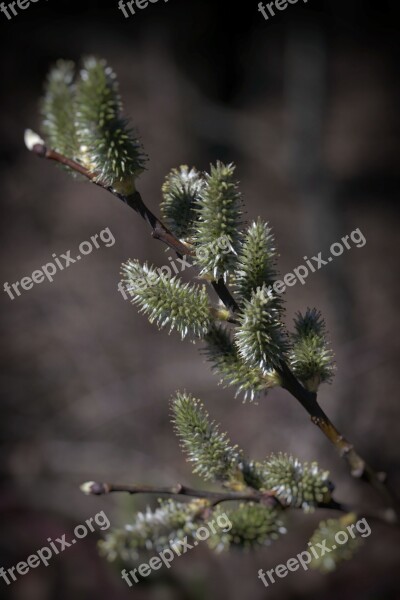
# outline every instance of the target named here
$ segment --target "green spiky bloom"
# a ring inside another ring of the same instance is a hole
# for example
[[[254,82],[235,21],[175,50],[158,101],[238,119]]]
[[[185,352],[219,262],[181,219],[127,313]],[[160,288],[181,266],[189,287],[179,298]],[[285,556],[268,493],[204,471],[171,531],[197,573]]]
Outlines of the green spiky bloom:
[[[182,339],[188,335],[194,338],[201,338],[207,333],[212,319],[206,289],[204,285],[183,284],[176,276],[171,278],[147,264],[141,265],[138,260],[130,260],[122,266],[123,282],[127,291],[131,297],[132,303],[140,307],[140,312],[147,315],[151,323],[156,322],[159,328],[169,327],[170,332],[175,329],[181,334]]]
[[[274,492],[279,500],[286,505],[298,508],[302,508],[306,511],[312,511],[318,504],[328,502],[331,498],[332,485],[328,478],[330,472],[320,470],[315,462],[310,464],[306,463],[302,463],[296,458],[281,453],[273,456],[263,463],[263,486],[266,490]]]
[[[252,400],[261,393],[273,387],[280,385],[280,379],[278,373],[272,370],[267,373],[263,373],[260,368],[252,368],[247,365],[240,356],[237,348],[233,342],[228,330],[224,327],[214,324],[210,328],[205,338],[206,345],[205,354],[210,362],[212,363],[214,372],[221,376],[221,381],[228,386],[237,386],[237,391],[236,395],[243,392],[245,400],[248,396]]]
[[[83,61],[83,67],[76,81],[74,63],[67,61],[58,61],[49,73],[41,106],[44,130],[49,144],[53,149],[85,166],[89,171],[96,174],[96,180],[124,195],[132,194],[135,188],[134,180],[144,169],[146,160],[139,142],[121,115],[122,105],[115,74],[104,60],[88,57]]]
[[[307,309],[305,316],[298,312],[295,319],[295,333],[291,335],[292,345],[292,349],[289,359],[291,367],[297,378],[301,380],[305,387],[311,391],[316,392],[320,384],[331,381],[334,373],[333,353],[329,347],[326,337],[325,324],[320,312],[315,309]]]
[[[41,111],[43,119],[43,129],[46,136],[51,147],[58,152],[70,158],[75,159],[79,159],[79,143],[75,123],[74,85],[75,67],[73,62],[60,60],[56,64],[50,71],[47,77],[45,88],[45,95],[41,102]]]
[[[280,511],[274,508],[260,504],[248,502],[241,504],[237,509],[229,509],[218,507],[214,515],[224,512],[227,516],[232,526],[228,532],[217,531],[215,535],[210,538],[209,545],[218,551],[234,547],[246,550],[256,549],[257,547],[270,545],[274,541],[281,535],[287,532],[280,517]]]
[[[237,264],[234,277],[235,287],[241,300],[250,300],[253,292],[259,287],[265,286],[268,287],[273,285],[276,279],[277,273],[275,266],[277,255],[274,238],[268,224],[259,219],[253,222],[247,230],[241,247],[239,252]],[[277,305],[279,305],[280,296],[276,296]]]
[[[320,523],[317,529],[313,534],[308,545],[314,547],[318,557],[317,559],[311,551],[312,557],[310,567],[325,573],[333,572],[341,562],[351,559],[362,544],[362,540],[358,537],[352,537],[346,529],[350,525],[356,523],[357,519],[355,514],[350,513],[338,519],[329,519]],[[325,552],[321,552],[321,544],[324,548]],[[347,541],[343,543],[346,538],[347,535]]]
[[[214,421],[210,421],[209,416],[201,401],[185,393],[178,393],[172,401],[172,414],[176,432],[181,441],[182,447],[188,456],[188,460],[194,464],[193,473],[199,474],[204,480],[214,480],[229,484],[235,482],[240,473],[239,466],[242,459],[242,451],[236,446],[232,446],[226,434],[219,431],[219,427]]]
[[[273,369],[280,366],[280,361],[284,359],[288,346],[286,334],[281,320],[279,311],[276,307],[276,299],[272,292],[264,287],[256,290],[249,301],[244,302],[239,318],[240,325],[236,331],[235,338],[242,360],[253,368],[260,368],[264,373],[268,373]]]
[[[201,501],[195,501],[188,503],[180,503],[170,499],[159,502],[159,507],[155,510],[148,509],[144,512],[139,512],[135,517],[134,523],[126,525],[123,529],[115,530],[108,533],[103,541],[99,542],[101,553],[111,561],[120,559],[126,563],[132,563],[138,559],[140,552],[159,552],[194,532],[197,528],[196,517],[201,507]]]
[[[211,166],[211,171],[206,176],[206,184],[202,190],[197,210],[198,218],[196,225],[195,240],[197,244],[196,261],[201,269],[201,274],[215,279],[224,278],[232,271],[235,265],[240,244],[241,236],[241,226],[242,206],[241,195],[234,177],[235,168],[232,164],[226,165],[218,161],[215,166]]]
[[[76,124],[80,145],[81,159],[87,168],[98,174],[96,179],[122,193],[126,194],[134,192],[134,180],[143,170],[145,166],[145,159],[140,143],[127,125],[127,121],[121,117],[122,103],[118,90],[118,83],[115,74],[105,61],[90,57],[85,59],[76,88]]]
[[[190,169],[186,166],[182,166],[177,169],[173,169],[166,178],[162,188],[163,198],[160,206],[162,215],[167,225],[175,235],[179,239],[191,240],[194,234],[193,223],[196,218],[196,208],[200,199],[200,195],[205,183],[204,179],[198,171],[194,168]]]

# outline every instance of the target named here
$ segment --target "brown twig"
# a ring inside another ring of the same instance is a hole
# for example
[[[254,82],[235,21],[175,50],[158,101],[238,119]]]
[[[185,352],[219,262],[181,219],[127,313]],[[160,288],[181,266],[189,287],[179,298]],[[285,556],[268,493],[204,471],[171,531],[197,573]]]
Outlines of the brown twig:
[[[368,483],[386,500],[393,511],[395,516],[399,519],[399,508],[397,500],[385,484],[385,474],[375,472],[361,456],[356,451],[353,446],[336,428],[322,409],[317,400],[317,394],[307,390],[302,386],[300,386],[298,381],[288,367],[283,361],[281,371],[283,382],[282,386],[294,396],[311,417],[311,421],[318,427],[335,447],[342,458],[347,462],[352,476]]]
[[[232,492],[213,492],[201,490],[197,490],[180,484],[168,487],[156,487],[144,485],[132,485],[114,484],[99,482],[87,482],[81,485],[81,490],[87,495],[106,495],[111,493],[148,494],[162,496],[181,496],[189,498],[206,499],[210,501],[209,506],[211,508],[216,506],[221,503],[235,501],[261,503],[270,506],[278,506],[282,509],[287,509],[291,507],[281,503],[273,492],[263,492],[256,490],[252,490],[246,493]],[[363,516],[369,520],[374,520],[390,524],[396,523],[392,512],[387,510],[372,512],[365,512],[343,504],[332,499],[329,503],[318,503],[317,509],[331,510],[345,514],[353,512],[359,516]]]
[[[273,494],[263,494],[255,491],[246,493],[230,492],[213,492],[201,490],[196,490],[178,483],[170,487],[155,487],[143,485],[125,485],[95,482],[87,482],[81,486],[81,490],[88,495],[103,495],[115,492],[123,492],[131,494],[153,494],[160,495],[181,496],[211,500],[209,505],[214,506],[220,503],[228,501],[250,501],[259,502],[263,499],[271,498],[275,504],[278,502]]]
[[[286,363],[282,362],[280,373],[282,380],[282,387],[291,393],[300,403],[310,416],[312,421],[324,434],[335,447],[342,458],[344,458],[349,466],[352,476],[368,483],[383,496],[391,508],[390,519],[400,520],[400,513],[397,500],[389,490],[385,483],[385,474],[375,472],[355,450],[352,444],[346,440],[335,427],[317,402],[317,395],[305,389],[293,374]],[[31,149],[38,157],[49,159],[68,167],[114,195],[138,213],[151,227],[153,237],[161,241],[180,255],[194,256],[195,253],[193,247],[178,239],[174,235],[147,207],[138,191],[126,196],[103,184],[96,174],[91,172],[82,165],[48,148],[42,143],[35,143]],[[213,288],[224,305],[233,313],[238,312],[238,305],[223,280],[221,279],[212,283]],[[109,491],[129,491],[125,489],[118,490],[114,487]],[[233,317],[230,322],[237,323]],[[140,493],[132,490],[130,493]],[[185,490],[189,489],[181,487]]]

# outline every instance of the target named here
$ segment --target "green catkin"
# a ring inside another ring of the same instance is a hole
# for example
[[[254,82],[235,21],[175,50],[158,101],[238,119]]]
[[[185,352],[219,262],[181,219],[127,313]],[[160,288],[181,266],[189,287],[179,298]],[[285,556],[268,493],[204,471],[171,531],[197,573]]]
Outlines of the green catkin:
[[[262,484],[264,488],[275,493],[277,498],[286,505],[296,508],[301,508],[306,511],[312,511],[318,504],[328,502],[331,497],[332,485],[329,480],[329,472],[320,470],[315,462],[310,464],[306,463],[302,463],[296,458],[281,453],[272,456],[262,464]]]
[[[249,226],[246,232],[239,253],[234,278],[234,286],[241,301],[250,300],[253,292],[257,291],[257,288],[273,286],[277,276],[276,265],[277,252],[275,246],[275,241],[271,230],[267,224],[258,219]],[[277,308],[279,304],[280,297],[276,296]]]
[[[201,275],[208,276],[216,280],[227,277],[234,270],[241,241],[241,232],[242,202],[237,183],[234,178],[235,167],[231,164],[226,165],[218,161],[215,166],[211,166],[210,173],[206,174],[206,182],[201,192],[197,209],[197,220],[195,224],[196,261],[200,269]]]
[[[156,322],[159,328],[169,327],[170,331],[175,330],[179,332],[182,338],[189,336],[193,339],[204,337],[209,329],[211,321],[211,314],[208,297],[205,286],[201,285],[184,284],[175,277],[171,278],[163,274],[158,274],[156,270],[146,264],[142,265],[136,260],[131,260],[122,265],[123,284],[133,303],[139,307],[141,313],[146,314],[151,323]]]
[[[285,357],[288,347],[287,336],[276,305],[274,293],[264,287],[253,292],[250,300],[244,302],[239,317],[239,326],[235,333],[235,339],[241,358],[252,368],[259,368],[265,373],[269,373],[272,369],[280,367],[280,363]]]
[[[249,502],[240,504],[238,508],[219,507],[215,512],[215,516],[223,512],[228,518],[231,524],[230,530],[226,532],[217,531],[215,535],[209,540],[209,545],[218,551],[225,550],[231,547],[241,549],[247,551],[256,549],[262,546],[268,546],[279,538],[281,535],[286,533],[281,516],[281,512],[279,509],[260,504]]]
[[[298,312],[295,319],[295,331],[291,336],[292,348],[289,357],[289,363],[293,372],[308,390],[316,392],[320,384],[325,382],[329,383],[333,379],[334,370],[333,353],[330,348],[326,337],[325,324],[320,312],[315,309],[307,309],[305,316]]]
[[[182,448],[188,456],[188,461],[193,463],[193,472],[199,475],[205,480],[213,480],[227,483],[234,479],[239,471],[239,466],[242,460],[242,451],[236,446],[232,446],[225,433],[221,433],[215,422],[209,420],[209,416],[201,402],[190,395],[178,392],[172,401],[172,414],[176,432],[181,441]]]
[[[126,194],[134,192],[134,180],[144,170],[146,160],[140,143],[129,127],[126,120],[121,117],[122,103],[118,89],[118,83],[115,74],[105,61],[89,56],[84,62],[76,88],[76,112],[75,119],[80,145],[81,158],[88,169],[97,174],[97,180],[119,192]]]
[[[194,222],[196,218],[196,211],[205,182],[200,173],[194,168],[190,169],[186,166],[182,166],[177,169],[173,169],[166,178],[162,188],[163,199],[160,205],[162,216],[166,224],[178,239],[183,239],[191,242],[194,234]]]
[[[249,397],[252,401],[263,392],[276,386],[280,385],[280,379],[278,373],[273,370],[264,374],[260,368],[250,368],[243,360],[240,356],[238,350],[231,337],[227,328],[214,323],[205,337],[206,347],[204,353],[212,364],[214,372],[221,376],[221,382],[228,386],[233,386],[237,387],[237,395],[243,392],[245,400]]]
[[[43,130],[47,138],[49,146],[58,152],[72,159],[78,159],[80,155],[78,135],[75,123],[75,113],[76,109],[74,96],[75,90],[74,86],[75,68],[74,62],[59,60],[48,74],[45,86],[45,93],[41,103],[41,111],[43,119]]]

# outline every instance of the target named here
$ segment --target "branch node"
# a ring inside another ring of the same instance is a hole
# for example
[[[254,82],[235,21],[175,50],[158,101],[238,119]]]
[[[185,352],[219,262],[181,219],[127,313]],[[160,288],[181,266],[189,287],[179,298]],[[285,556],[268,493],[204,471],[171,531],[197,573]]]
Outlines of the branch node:
[[[351,469],[351,473],[354,478],[356,478],[361,479],[363,476],[365,472],[365,464],[366,463],[362,462],[356,467]],[[344,454],[346,453],[344,450]]]

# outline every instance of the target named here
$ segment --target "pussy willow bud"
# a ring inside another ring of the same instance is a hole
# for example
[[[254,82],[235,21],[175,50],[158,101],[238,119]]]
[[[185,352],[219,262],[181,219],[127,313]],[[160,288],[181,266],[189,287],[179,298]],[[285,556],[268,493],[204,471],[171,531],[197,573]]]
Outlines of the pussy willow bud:
[[[194,233],[194,222],[196,218],[196,210],[205,181],[201,174],[194,168],[190,169],[186,166],[182,166],[177,169],[173,169],[167,176],[162,188],[163,198],[161,205],[161,212],[164,220],[169,229],[173,232],[178,239],[182,239],[191,240]]]
[[[287,351],[288,347],[287,337],[282,323],[279,311],[276,307],[275,297],[272,292],[265,288],[258,288],[252,295],[250,300],[244,302],[239,317],[240,325],[235,334],[235,338],[240,355],[244,362],[254,368],[260,368],[265,374],[279,366]]]
[[[239,465],[242,459],[242,451],[236,446],[232,446],[226,434],[219,431],[219,427],[214,421],[210,421],[209,415],[200,401],[185,393],[177,393],[171,404],[173,421],[176,432],[181,441],[182,447],[187,454],[189,462],[193,463],[193,472],[198,474],[206,480],[214,480],[227,483],[232,482],[239,473]]]
[[[234,177],[234,166],[217,162],[216,166],[211,166],[211,171],[206,176],[206,183],[201,192],[197,211],[197,220],[195,224],[195,241],[197,246],[196,261],[201,270],[201,274],[210,274],[214,279],[225,278],[232,271],[236,262],[241,238],[241,226],[242,206],[241,195]]]
[[[139,306],[141,312],[147,315],[150,322],[155,322],[160,328],[169,327],[170,331],[177,330],[183,338],[189,335],[192,339],[204,337],[208,330],[212,320],[207,292],[205,286],[199,286],[188,283],[184,284],[176,277],[169,277],[162,273],[158,273],[154,267],[149,267],[146,263],[142,265],[136,260],[131,260],[122,265],[123,282],[126,290],[130,296],[133,304]]]

